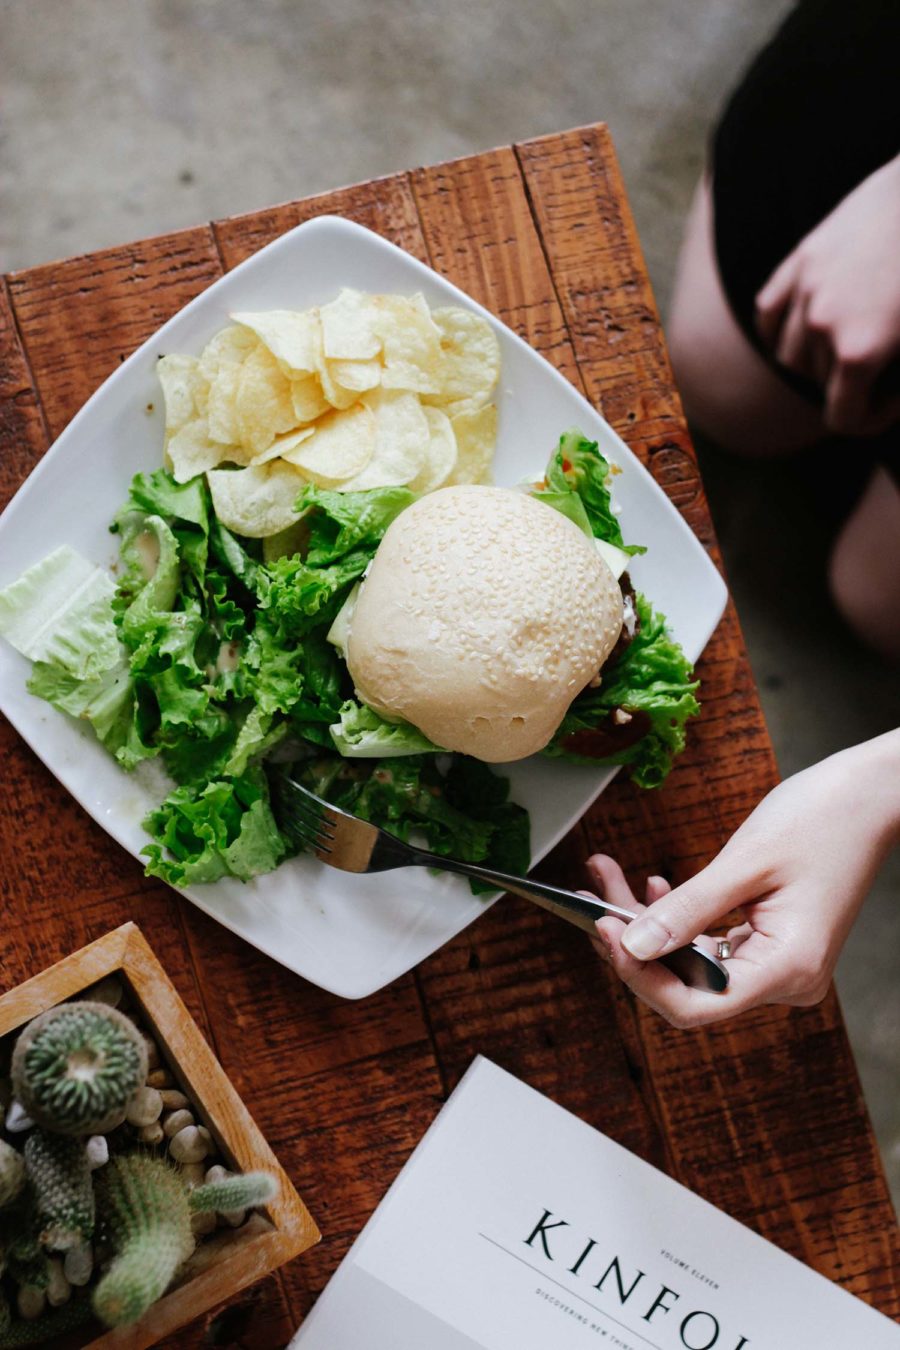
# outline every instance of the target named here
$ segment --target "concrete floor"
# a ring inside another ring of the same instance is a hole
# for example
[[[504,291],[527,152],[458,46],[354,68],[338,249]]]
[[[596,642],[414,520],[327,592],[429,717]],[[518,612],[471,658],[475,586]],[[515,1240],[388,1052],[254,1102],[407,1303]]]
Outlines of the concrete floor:
[[[0,0],[0,44],[5,66],[0,110],[0,271],[5,271],[602,118],[612,127],[657,295],[665,308],[684,211],[703,160],[707,128],[744,63],[788,7],[787,0],[460,0],[330,0],[67,0]],[[785,775],[842,746],[900,723],[900,680],[850,641],[830,612],[820,578],[829,530],[827,505],[811,499],[801,465],[735,465],[707,450],[704,471],[781,768]],[[900,1116],[896,1086],[900,1072],[900,857],[895,856],[870,899],[843,955],[838,977],[844,1008],[895,1196],[900,1201]]]

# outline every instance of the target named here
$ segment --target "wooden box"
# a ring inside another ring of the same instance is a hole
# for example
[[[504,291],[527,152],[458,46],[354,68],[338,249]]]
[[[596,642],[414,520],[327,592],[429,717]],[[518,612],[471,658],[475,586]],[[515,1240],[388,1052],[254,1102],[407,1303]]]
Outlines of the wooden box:
[[[210,1131],[227,1165],[237,1171],[265,1170],[280,1182],[276,1197],[238,1229],[220,1231],[201,1242],[167,1294],[155,1304],[138,1323],[94,1336],[91,1322],[78,1338],[68,1333],[65,1344],[95,1350],[145,1350],[319,1241],[319,1230],[137,926],[128,922],[0,997],[0,1037],[7,1036],[39,1014],[114,973],[126,982],[159,1046],[164,1062],[196,1108],[198,1116]]]

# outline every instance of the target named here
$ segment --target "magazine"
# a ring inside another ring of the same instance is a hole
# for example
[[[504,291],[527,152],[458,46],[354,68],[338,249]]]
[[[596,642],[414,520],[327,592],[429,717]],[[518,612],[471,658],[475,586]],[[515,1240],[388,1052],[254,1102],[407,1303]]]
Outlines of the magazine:
[[[900,1350],[900,1327],[484,1058],[474,1062],[361,1234],[293,1342],[301,1350],[846,1350]]]

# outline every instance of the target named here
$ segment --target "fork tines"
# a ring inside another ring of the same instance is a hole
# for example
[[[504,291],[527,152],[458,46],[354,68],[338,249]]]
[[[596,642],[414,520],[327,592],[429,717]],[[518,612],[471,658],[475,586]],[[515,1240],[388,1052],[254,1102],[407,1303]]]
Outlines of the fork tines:
[[[273,798],[280,826],[302,848],[324,858],[330,855],[334,836],[334,820],[324,803],[284,772],[272,775]]]

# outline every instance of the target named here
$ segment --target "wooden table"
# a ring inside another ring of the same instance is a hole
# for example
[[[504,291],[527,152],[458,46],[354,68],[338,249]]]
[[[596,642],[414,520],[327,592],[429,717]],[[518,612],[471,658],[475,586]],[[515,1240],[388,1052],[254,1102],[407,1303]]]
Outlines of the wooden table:
[[[152,880],[81,810],[10,729],[4,727],[0,829],[6,846],[0,931],[2,988],[10,986],[129,918],[137,919],[324,1231],[323,1244],[229,1308],[223,1336],[255,1350],[284,1345],[475,1053],[481,1052],[890,1316],[900,1316],[900,1241],[874,1139],[834,993],[817,1009],[765,1009],[701,1033],[679,1033],[633,1002],[578,932],[515,900],[504,901],[410,974],[363,1002],[343,1002],[293,976]],[[717,561],[718,553],[700,479],[670,373],[659,322],[608,132],[593,126],[11,275],[0,298],[0,490],[5,503],[87,397],[132,349],[216,278],[288,228],[324,212],[344,214],[395,241],[486,305],[582,388],[647,465]],[[653,870],[680,882],[707,862],[776,780],[776,769],[735,612],[730,607],[700,664],[704,704],[687,752],[662,792],[642,794],[620,777],[540,871],[548,878],[581,885],[583,858],[600,847],[614,853],[637,881]],[[174,1341],[181,1349],[206,1343],[199,1325]]]

